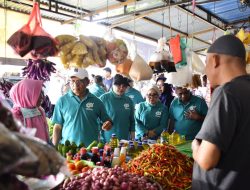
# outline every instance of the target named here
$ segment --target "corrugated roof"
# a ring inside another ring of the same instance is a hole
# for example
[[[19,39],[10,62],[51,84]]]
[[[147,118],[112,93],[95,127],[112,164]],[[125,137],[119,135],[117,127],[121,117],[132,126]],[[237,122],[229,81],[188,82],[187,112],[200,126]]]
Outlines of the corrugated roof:
[[[239,22],[243,20],[247,21],[250,17],[250,6],[243,6],[240,2],[240,0],[220,0],[222,1],[206,3],[201,5],[202,8],[215,15],[221,19],[229,24],[236,23],[234,22]]]

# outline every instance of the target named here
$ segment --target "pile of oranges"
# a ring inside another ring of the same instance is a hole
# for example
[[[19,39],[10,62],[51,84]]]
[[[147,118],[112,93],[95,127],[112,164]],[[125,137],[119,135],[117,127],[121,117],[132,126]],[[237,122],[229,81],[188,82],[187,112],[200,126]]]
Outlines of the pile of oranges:
[[[75,174],[83,173],[89,170],[92,170],[92,167],[89,166],[84,163],[84,161],[80,160],[71,160],[73,161],[68,161],[67,166],[70,171],[72,175],[77,175]]]

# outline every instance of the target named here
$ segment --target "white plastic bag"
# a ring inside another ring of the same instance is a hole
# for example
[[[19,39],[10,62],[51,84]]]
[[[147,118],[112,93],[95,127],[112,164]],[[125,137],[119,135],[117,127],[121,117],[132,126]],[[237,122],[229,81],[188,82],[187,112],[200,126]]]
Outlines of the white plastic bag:
[[[136,55],[129,72],[129,75],[134,81],[149,80],[152,78],[153,72],[149,65],[145,62],[143,58],[137,54],[138,55]]]
[[[188,50],[186,50],[187,60],[187,62],[191,65],[192,65],[193,72],[196,73],[201,74],[201,75],[205,74],[205,64],[201,59],[195,52]]]
[[[187,65],[180,68],[176,68],[177,72],[173,72],[169,73],[166,74],[166,78],[167,78],[166,82],[175,86],[183,86],[187,84],[192,82],[192,67],[189,62]]]

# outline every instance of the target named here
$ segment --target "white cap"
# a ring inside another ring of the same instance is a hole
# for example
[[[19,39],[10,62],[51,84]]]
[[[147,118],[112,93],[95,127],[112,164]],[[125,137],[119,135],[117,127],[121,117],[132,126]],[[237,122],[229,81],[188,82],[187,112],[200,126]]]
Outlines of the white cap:
[[[88,73],[86,69],[80,68],[72,68],[71,70],[70,68],[69,75],[68,73],[69,78],[74,77],[78,77],[80,79],[88,78]]]

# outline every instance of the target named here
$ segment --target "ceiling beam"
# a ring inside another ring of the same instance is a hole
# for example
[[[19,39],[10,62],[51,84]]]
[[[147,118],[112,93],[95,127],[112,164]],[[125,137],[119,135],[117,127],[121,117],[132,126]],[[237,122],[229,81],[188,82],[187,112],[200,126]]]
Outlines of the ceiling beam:
[[[208,21],[206,21],[208,20],[204,18],[199,15],[198,15],[195,13],[194,13],[190,10],[182,6],[176,6],[176,8],[192,16],[193,16],[198,19],[201,20],[201,21],[206,23],[221,30],[221,31],[225,32],[225,29],[220,26],[215,24]]]
[[[159,40],[152,37],[139,33],[135,32],[135,33],[132,31],[119,27],[117,27],[113,28],[113,29],[124,32],[131,35],[135,35],[135,36],[143,38],[157,43],[158,41]]]
[[[211,28],[210,28],[203,30],[199,30],[201,31],[194,32],[191,34],[188,35],[195,35],[193,36],[198,35],[199,35],[210,32],[215,30],[215,27]]]
[[[170,30],[170,29],[173,30],[175,32],[182,34],[184,36],[188,37],[192,37],[196,40],[206,44],[209,45],[210,45],[212,44],[208,42],[198,38],[187,33],[179,30],[175,28],[171,27],[171,29],[170,26],[163,24],[152,19],[146,17],[142,19],[144,20],[151,23],[159,26],[162,27],[166,28]]]
[[[78,19],[81,19],[95,15],[100,13],[103,12],[107,11],[107,7],[106,7],[90,12],[87,14],[74,18],[70,19],[66,21],[62,22],[62,24],[67,24],[72,22]],[[135,2],[135,0],[127,0],[126,2],[122,2],[117,4],[111,5],[108,7],[108,11],[112,11],[112,10],[120,8],[128,5]]]

